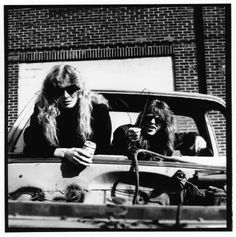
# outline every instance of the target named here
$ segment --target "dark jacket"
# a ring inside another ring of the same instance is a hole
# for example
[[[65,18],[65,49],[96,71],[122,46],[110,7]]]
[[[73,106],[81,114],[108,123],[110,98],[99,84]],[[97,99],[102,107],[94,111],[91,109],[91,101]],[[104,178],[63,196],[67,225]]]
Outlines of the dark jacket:
[[[129,157],[132,152],[136,149],[147,149],[146,145],[144,148],[143,142],[138,141],[135,142],[131,145],[135,147],[133,148],[129,147],[131,146],[127,133],[129,128],[134,126],[132,124],[128,124],[119,127],[116,129],[113,135],[113,139],[112,143],[111,148],[112,153],[115,154],[125,155]],[[180,151],[182,155],[196,155],[193,151],[189,149],[194,143],[195,139],[198,134],[199,133],[192,132],[188,132],[190,133],[185,133],[175,134],[175,140],[173,146],[174,150],[178,150]],[[157,133],[157,135],[154,135],[151,139],[147,140],[148,146],[148,150],[164,155],[171,156],[173,152],[171,149],[166,146],[166,143],[165,138],[162,137],[161,140]]]
[[[76,133],[77,125],[77,111],[75,108],[69,109],[60,109],[60,115],[56,118],[57,124],[57,133],[59,142],[59,146],[50,145],[43,133],[43,129],[39,122],[37,117],[39,113],[39,109],[35,105],[34,112],[31,117],[30,125],[25,131],[24,136],[24,140],[26,145],[23,151],[27,154],[38,156],[45,156],[49,157],[52,156],[56,148],[70,148],[75,147],[82,148],[84,143],[81,137]],[[91,127],[92,127],[93,135],[89,140],[95,142],[97,146],[95,153],[106,154],[108,153],[110,148],[111,126],[111,122],[108,109],[105,105],[101,104],[94,104],[91,116],[92,116]]]

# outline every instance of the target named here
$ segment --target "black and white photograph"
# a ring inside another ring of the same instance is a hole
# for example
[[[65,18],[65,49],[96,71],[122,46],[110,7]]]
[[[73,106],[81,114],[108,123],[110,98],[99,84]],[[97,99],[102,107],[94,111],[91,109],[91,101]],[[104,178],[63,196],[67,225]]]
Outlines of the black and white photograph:
[[[232,180],[232,126],[231,61],[232,11],[230,3],[174,4],[157,3],[119,4],[45,4],[29,5],[8,4],[4,5],[5,124],[5,232],[81,232],[86,231],[109,232],[212,231],[233,231]]]

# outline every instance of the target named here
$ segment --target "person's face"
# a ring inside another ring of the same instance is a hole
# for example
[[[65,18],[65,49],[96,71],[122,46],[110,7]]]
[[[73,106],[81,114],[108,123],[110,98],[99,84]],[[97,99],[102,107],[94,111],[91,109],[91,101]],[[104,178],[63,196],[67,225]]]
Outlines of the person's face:
[[[150,113],[145,116],[145,118],[144,131],[147,135],[152,136],[156,134],[160,129],[162,125],[162,121],[159,116],[158,116]]]
[[[78,94],[79,88],[75,85],[68,85],[70,86],[62,87],[58,88],[59,100],[60,105],[64,108],[72,108],[76,105],[78,98]]]

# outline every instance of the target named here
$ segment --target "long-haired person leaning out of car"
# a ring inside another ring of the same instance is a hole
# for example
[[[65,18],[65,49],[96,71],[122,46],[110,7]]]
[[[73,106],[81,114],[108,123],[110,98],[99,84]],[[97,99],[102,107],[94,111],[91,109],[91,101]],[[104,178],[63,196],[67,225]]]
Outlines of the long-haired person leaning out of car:
[[[35,105],[34,112],[31,117],[30,125],[25,131],[24,135],[25,147],[24,152],[31,155],[51,157],[54,156],[73,162],[77,162],[86,165],[92,162],[92,155],[84,146],[86,141],[91,141],[96,144],[96,148],[95,153],[105,154],[108,153],[110,147],[111,127],[111,122],[109,114],[109,110],[108,101],[101,95],[86,89],[85,84],[82,80],[78,71],[73,67],[69,65],[56,65],[46,77],[43,83],[42,89],[38,99]]]
[[[169,107],[165,102],[156,99],[150,101],[140,113],[138,117],[135,125],[129,124],[118,127],[115,131],[113,136],[112,149],[112,153],[125,155],[129,156],[133,154],[137,149],[143,149],[152,151],[163,155],[170,156],[172,155],[174,150],[179,150],[182,155],[202,155],[206,152],[206,142],[199,134],[194,132],[184,133],[179,134],[175,133],[174,122],[174,117],[173,113]]]

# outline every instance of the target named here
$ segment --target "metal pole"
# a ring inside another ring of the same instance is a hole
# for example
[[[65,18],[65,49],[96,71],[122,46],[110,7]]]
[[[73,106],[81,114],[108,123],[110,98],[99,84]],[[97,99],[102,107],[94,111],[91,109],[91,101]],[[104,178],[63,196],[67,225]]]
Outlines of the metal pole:
[[[205,51],[204,38],[203,21],[202,10],[202,6],[198,5],[197,5],[195,6],[194,7],[194,19],[195,31],[196,47],[197,63],[197,67],[199,86],[199,93],[202,93],[207,94],[206,72],[205,57]]]

